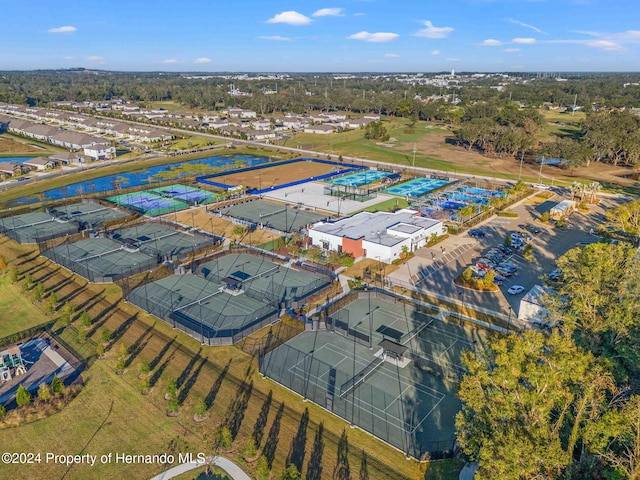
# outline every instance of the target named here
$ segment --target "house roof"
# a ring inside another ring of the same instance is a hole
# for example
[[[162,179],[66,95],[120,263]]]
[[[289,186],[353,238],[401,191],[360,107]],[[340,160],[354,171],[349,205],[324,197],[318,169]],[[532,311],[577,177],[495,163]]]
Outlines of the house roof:
[[[24,161],[22,165],[29,165],[38,166],[42,165],[46,166],[48,164],[55,164],[56,162],[55,160],[47,157],[36,157],[29,160]]]

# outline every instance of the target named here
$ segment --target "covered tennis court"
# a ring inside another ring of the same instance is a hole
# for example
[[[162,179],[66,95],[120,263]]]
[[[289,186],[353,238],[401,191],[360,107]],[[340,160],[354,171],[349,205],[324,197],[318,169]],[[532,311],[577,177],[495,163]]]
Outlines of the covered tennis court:
[[[376,292],[359,292],[354,300],[331,314],[325,315],[326,327],[304,332],[260,359],[260,372],[285,386],[414,457],[422,459],[427,452],[433,459],[452,455],[455,442],[455,415],[461,406],[455,392],[464,372],[460,357],[463,350],[477,350],[485,343],[486,331],[441,321],[419,310],[413,305]]]
[[[227,207],[211,210],[211,212],[220,216],[234,218],[239,220],[254,227],[265,227],[274,229],[282,232],[289,233],[296,231],[301,231],[309,225],[327,219],[327,215],[323,215],[310,211],[299,205],[290,205],[258,199],[238,203]]]
[[[172,198],[186,203],[190,205],[199,205],[206,204],[217,201],[220,197],[219,195],[199,188],[180,184],[177,184],[163,187],[161,187],[149,190],[149,192],[158,194],[164,197]]]
[[[42,255],[48,258],[71,271],[80,275],[92,283],[111,283],[135,274],[155,269],[158,263],[156,258],[137,251],[133,251],[115,240],[104,238],[92,238],[75,242],[66,242],[43,252]]]
[[[141,191],[139,192],[127,193],[106,198],[106,200],[120,206],[124,206],[135,210],[145,215],[154,216],[181,210],[188,208],[189,204],[173,198],[169,198],[150,191]]]

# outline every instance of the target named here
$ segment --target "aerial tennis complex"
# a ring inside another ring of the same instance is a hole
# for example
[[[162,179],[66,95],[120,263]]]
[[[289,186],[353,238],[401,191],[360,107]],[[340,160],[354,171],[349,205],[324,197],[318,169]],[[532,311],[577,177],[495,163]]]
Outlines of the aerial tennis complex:
[[[106,198],[106,200],[119,206],[132,209],[144,215],[155,216],[186,209],[191,206],[211,203],[219,199],[219,195],[199,188],[180,184],[173,185],[118,195]]]
[[[35,244],[58,238],[76,234],[83,230],[101,228],[105,223],[121,220],[131,216],[132,212],[105,206],[95,201],[87,201],[76,203],[23,214],[0,218],[0,233],[22,244]]]
[[[302,264],[294,268],[284,265],[265,255],[225,252],[214,259],[200,265],[191,273],[167,277],[131,290],[125,299],[207,345],[219,345],[235,343],[251,333],[277,320],[282,308],[298,307],[307,298],[332,284],[332,277],[307,269]]]
[[[461,405],[455,393],[465,371],[461,363],[462,350],[476,351],[482,348],[487,338],[487,331],[434,318],[435,312],[378,291],[354,292],[321,313],[313,331],[306,331],[260,358],[261,373],[357,426],[387,442],[410,456],[420,459],[428,453],[434,458],[450,456],[455,444],[455,416]]]

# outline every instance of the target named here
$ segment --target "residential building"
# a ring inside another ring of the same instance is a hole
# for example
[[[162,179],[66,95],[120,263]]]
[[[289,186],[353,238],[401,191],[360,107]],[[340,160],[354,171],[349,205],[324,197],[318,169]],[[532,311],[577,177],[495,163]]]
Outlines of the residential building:
[[[37,170],[41,171],[54,168],[58,166],[59,162],[55,160],[45,157],[37,157],[27,160],[22,163],[23,166],[31,167]]]
[[[116,151],[115,147],[107,144],[100,143],[85,147],[83,150],[85,155],[95,160],[107,160],[116,158]]]

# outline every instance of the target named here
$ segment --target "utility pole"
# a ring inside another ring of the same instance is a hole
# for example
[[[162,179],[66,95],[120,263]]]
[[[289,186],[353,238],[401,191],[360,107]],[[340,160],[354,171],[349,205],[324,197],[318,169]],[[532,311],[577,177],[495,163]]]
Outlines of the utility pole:
[[[417,144],[414,143],[413,154],[412,162],[412,166],[415,172],[415,158],[417,150]]]

